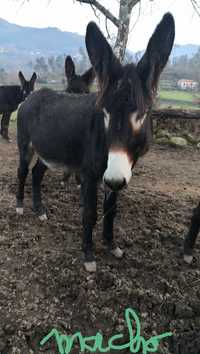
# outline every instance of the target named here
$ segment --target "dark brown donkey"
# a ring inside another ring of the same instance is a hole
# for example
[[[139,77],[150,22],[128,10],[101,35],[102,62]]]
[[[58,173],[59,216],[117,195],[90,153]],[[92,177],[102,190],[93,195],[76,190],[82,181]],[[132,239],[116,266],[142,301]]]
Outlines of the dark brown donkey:
[[[21,85],[14,85],[0,86],[0,114],[2,114],[0,133],[2,137],[8,141],[9,141],[8,131],[11,114],[17,109],[19,104],[34,90],[34,85],[37,77],[35,72],[32,76],[30,80],[31,81],[27,81],[21,71],[20,71],[18,75],[20,82]]]
[[[65,60],[65,73],[67,80],[67,87],[66,92],[71,93],[82,94],[91,92],[90,91],[90,87],[95,77],[95,74],[93,68],[88,69],[84,74],[80,75],[76,74],[75,65],[71,57],[72,56],[67,56]]]
[[[48,89],[42,89],[30,95],[20,108],[17,119],[19,158],[17,200],[17,212],[23,214],[24,187],[30,162],[34,152],[37,152],[38,159],[32,170],[33,207],[39,218],[46,218],[46,212],[41,199],[41,184],[46,168],[61,167],[81,172],[81,193],[83,204],[82,222],[83,226],[83,238],[84,264],[87,271],[96,271],[96,264],[93,251],[92,233],[97,219],[97,193],[98,183],[103,182],[106,188],[104,206],[103,239],[109,250],[115,257],[121,258],[124,252],[115,245],[113,234],[113,226],[116,210],[117,198],[120,190],[129,184],[137,159],[148,150],[152,135],[152,125],[150,112],[157,89],[159,77],[168,60],[173,45],[175,32],[174,20],[171,14],[167,13],[158,25],[149,41],[146,51],[137,65],[129,64],[124,66],[118,61],[106,39],[94,22],[90,22],[87,27],[86,38],[86,45],[90,60],[97,76],[100,86],[100,93],[83,95],[60,94]]]

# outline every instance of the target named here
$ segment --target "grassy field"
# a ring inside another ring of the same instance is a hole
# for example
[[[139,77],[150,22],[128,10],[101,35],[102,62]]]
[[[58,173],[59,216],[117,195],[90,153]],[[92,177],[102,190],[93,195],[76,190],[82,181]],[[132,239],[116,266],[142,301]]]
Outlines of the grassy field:
[[[161,108],[169,107],[173,108],[192,109],[200,109],[200,92],[193,92],[174,90],[160,90],[159,93],[157,102],[157,106]],[[48,87],[59,91],[64,89],[64,84],[59,84],[61,85],[37,85],[37,89],[41,88],[42,87]],[[15,125],[17,113],[17,111],[14,111],[12,115],[11,120],[11,124]],[[199,104],[197,104],[197,100],[199,100]]]
[[[200,109],[200,104],[197,103],[198,99],[200,103],[200,92],[194,92],[174,90],[161,90],[159,91],[158,102],[158,106],[163,107],[168,107],[188,109]]]

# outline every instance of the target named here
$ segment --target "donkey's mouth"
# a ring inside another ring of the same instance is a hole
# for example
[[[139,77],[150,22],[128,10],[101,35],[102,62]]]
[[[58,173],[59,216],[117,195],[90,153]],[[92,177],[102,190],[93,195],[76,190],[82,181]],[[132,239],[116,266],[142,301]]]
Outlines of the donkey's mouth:
[[[112,179],[113,180],[108,180],[105,178],[103,178],[104,186],[105,186],[105,190],[107,190],[115,192],[119,191],[127,187],[126,179],[124,177],[122,180],[118,180]]]
[[[108,155],[107,168],[104,174],[103,179],[104,183],[112,190],[114,191],[118,191],[127,186],[131,178],[132,174],[131,168],[132,166],[132,162],[129,157],[125,150],[111,150]]]

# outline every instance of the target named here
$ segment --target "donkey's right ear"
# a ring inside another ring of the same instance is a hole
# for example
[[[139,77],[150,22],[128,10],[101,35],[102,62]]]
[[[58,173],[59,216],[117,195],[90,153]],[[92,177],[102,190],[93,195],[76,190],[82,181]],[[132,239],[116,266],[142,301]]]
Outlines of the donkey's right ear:
[[[100,84],[100,87],[106,89],[111,81],[112,82],[118,78],[122,69],[122,67],[119,61],[114,54],[109,44],[104,36],[98,27],[94,22],[90,22],[87,27],[86,34],[86,39],[85,37],[87,51],[92,65],[94,69]]]
[[[65,60],[65,74],[68,81],[70,81],[73,77],[75,74],[75,66],[73,61],[71,57],[72,56],[67,56]]]
[[[18,77],[20,81],[21,86],[23,87],[26,81],[24,76],[22,72],[20,71],[19,70]]]
[[[29,80],[34,84],[37,78],[37,74],[34,72],[32,75],[31,79]]]
[[[152,99],[155,97],[157,90],[158,83],[160,75],[164,68],[167,62],[171,52],[173,46],[175,34],[175,25],[173,16],[169,13],[166,13],[163,17],[161,21],[157,26],[153,34],[150,39],[146,50],[143,56],[137,65],[137,69],[145,90],[148,96]]]

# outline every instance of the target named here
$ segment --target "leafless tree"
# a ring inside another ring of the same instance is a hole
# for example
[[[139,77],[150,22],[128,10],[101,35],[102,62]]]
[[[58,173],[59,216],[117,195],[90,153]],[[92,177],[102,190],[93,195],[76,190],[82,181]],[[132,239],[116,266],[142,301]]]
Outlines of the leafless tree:
[[[119,0],[119,14],[118,18],[115,16],[106,8],[100,3],[100,0],[74,0],[77,2],[85,4],[89,4],[94,10],[97,9],[104,15],[106,19],[111,21],[117,28],[117,30],[118,28],[116,41],[114,46],[114,50],[119,59],[122,61],[124,57],[127,44],[130,26],[131,15],[133,8],[142,0]]]
[[[198,0],[190,0],[194,9],[197,13],[200,17],[200,1]]]
[[[91,6],[96,14],[96,11],[99,10],[101,14],[105,15],[106,23],[106,29],[107,27],[107,21],[111,21],[117,28],[117,36],[116,41],[114,46],[114,50],[121,62],[124,58],[125,52],[128,40],[129,30],[130,32],[130,26],[131,14],[133,9],[137,4],[141,3],[141,0],[116,0],[119,4],[119,13],[118,17],[112,14],[109,9],[102,5],[102,0],[72,0],[76,2],[83,4],[87,4]],[[200,17],[200,0],[189,0],[191,3],[194,9]],[[23,3],[31,0],[21,0]],[[54,0],[48,0],[49,3]],[[153,1],[155,0],[148,0]]]

